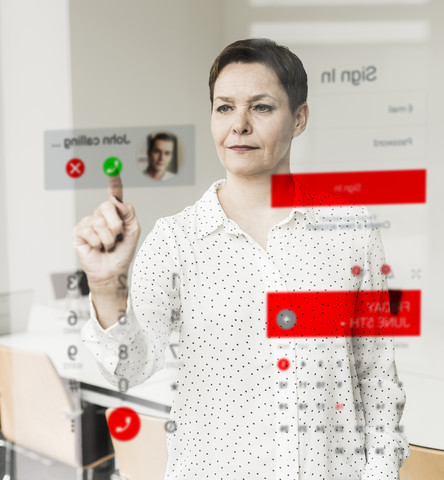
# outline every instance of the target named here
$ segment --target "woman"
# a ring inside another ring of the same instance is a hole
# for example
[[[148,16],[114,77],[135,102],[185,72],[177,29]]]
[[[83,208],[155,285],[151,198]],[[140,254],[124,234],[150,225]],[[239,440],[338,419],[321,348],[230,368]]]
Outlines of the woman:
[[[266,293],[274,291],[382,290],[387,286],[379,268],[385,261],[378,232],[369,229],[323,232],[309,227],[338,217],[338,208],[270,208],[271,175],[289,173],[290,142],[305,130],[308,117],[306,73],[299,59],[286,48],[267,40],[242,40],[227,46],[214,62],[210,73],[211,127],[219,158],[226,170],[226,179],[215,182],[200,200],[175,216],[159,219],[142,246],[134,262],[130,298],[123,282],[135,252],[139,229],[132,206],[121,202],[121,187],[116,179],[109,198],[93,215],[82,220],[75,229],[75,245],[92,290],[92,317],[83,331],[84,341],[96,357],[106,378],[115,385],[122,379],[131,386],[142,382],[164,366],[164,354],[172,328],[180,330],[178,386],[170,417],[177,428],[167,434],[169,457],[166,479],[353,479],[397,479],[400,464],[406,457],[408,444],[398,427],[405,395],[398,383],[391,338],[266,338]],[[362,208],[340,207],[342,221],[357,221],[366,213]],[[352,265],[361,265],[365,275],[355,276],[350,273]],[[282,357],[290,361],[286,370],[276,366]],[[123,323],[117,320],[126,311]]]

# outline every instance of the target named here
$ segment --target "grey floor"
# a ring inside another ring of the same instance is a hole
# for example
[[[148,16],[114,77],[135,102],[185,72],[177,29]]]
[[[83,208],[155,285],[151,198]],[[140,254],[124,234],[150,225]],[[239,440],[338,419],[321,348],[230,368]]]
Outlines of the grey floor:
[[[12,471],[13,475],[11,480],[77,480],[76,468],[74,468],[40,456],[28,451],[18,448],[13,452],[13,467]],[[93,475],[93,480],[110,480],[111,475],[114,471],[114,461],[112,460],[103,464],[95,469]],[[0,480],[2,480],[5,472],[5,448],[0,447]],[[87,478],[85,473],[84,479]]]

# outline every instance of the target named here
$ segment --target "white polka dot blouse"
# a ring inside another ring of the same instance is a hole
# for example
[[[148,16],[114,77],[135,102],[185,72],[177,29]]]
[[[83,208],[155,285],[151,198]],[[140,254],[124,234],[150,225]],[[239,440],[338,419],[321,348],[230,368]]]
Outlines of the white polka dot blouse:
[[[104,376],[115,386],[122,377],[132,386],[143,382],[163,368],[171,330],[178,329],[179,341],[177,389],[170,414],[176,428],[167,433],[168,462],[165,480],[251,480],[397,480],[399,468],[408,455],[408,442],[399,424],[406,396],[396,373],[393,337],[343,337],[267,338],[267,292],[353,291],[386,290],[386,278],[380,270],[385,261],[379,231],[368,227],[368,210],[361,207],[294,207],[288,217],[269,230],[266,251],[223,212],[216,193],[225,180],[219,180],[194,204],[176,215],[159,219],[135,258],[125,326],[118,323],[105,330],[99,325],[91,304],[91,318],[82,331],[83,341],[95,357]],[[119,358],[120,344],[128,345],[128,359]],[[335,228],[339,223],[349,228]],[[288,363],[282,368],[282,358]]]

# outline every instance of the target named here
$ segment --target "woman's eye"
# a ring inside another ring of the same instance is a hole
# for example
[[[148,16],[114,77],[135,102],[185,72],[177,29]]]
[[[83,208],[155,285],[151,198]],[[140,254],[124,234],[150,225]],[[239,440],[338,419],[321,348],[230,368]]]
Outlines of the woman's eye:
[[[228,105],[223,105],[219,106],[217,109],[216,108],[217,112],[222,113],[226,113],[232,108]]]
[[[256,110],[261,113],[269,112],[273,110],[273,107],[269,105],[261,104],[254,106],[255,110]]]

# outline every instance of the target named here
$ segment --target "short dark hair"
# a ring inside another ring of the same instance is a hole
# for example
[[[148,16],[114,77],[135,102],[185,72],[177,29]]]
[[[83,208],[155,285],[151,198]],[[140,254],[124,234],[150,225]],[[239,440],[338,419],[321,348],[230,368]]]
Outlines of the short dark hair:
[[[269,39],[261,38],[255,39],[247,39],[237,41],[225,47],[215,60],[210,70],[209,83],[211,105],[213,106],[214,86],[217,79],[224,67],[232,63],[258,63],[265,64],[273,70],[279,79],[288,96],[291,110],[294,113],[298,107],[306,101],[308,89],[307,82],[307,74],[300,59],[287,47],[279,45],[275,42]]]
[[[167,132],[160,132],[158,133],[153,135],[153,134],[148,135],[147,140],[147,147],[148,151],[151,151],[154,146],[155,142],[158,140],[165,141],[169,141],[173,142],[174,150],[175,153],[176,151],[177,138],[174,134]]]

